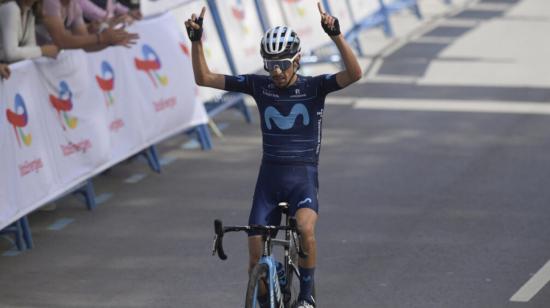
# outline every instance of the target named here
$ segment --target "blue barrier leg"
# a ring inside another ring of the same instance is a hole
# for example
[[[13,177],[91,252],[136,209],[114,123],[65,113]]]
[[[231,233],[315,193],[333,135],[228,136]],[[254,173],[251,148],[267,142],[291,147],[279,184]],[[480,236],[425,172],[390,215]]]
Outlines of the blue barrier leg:
[[[423,19],[422,13],[421,12],[417,1],[415,1],[411,8],[413,12],[417,17],[419,20]]]
[[[386,11],[385,15],[386,15],[384,19],[383,26],[384,32],[387,37],[393,37],[394,35],[393,30],[390,23],[389,19]]]
[[[358,56],[363,57],[364,55],[363,49],[362,49],[359,37],[356,37],[354,40],[354,44],[357,51]]]
[[[161,173],[161,167],[158,158],[157,150],[155,145],[153,145],[143,151],[141,155],[144,155],[147,160],[149,165],[152,170],[158,173]]]
[[[20,219],[21,223],[21,227],[23,235],[23,238],[27,249],[32,249],[34,245],[33,244],[32,236],[30,228],[28,221],[27,216],[25,216]]]
[[[207,151],[212,149],[212,146],[210,133],[206,124],[199,124],[195,129],[196,135],[197,133],[197,138],[201,146],[202,150]]]
[[[2,230],[0,230],[0,234],[6,234],[13,235],[15,243],[16,246],[19,251],[24,251],[25,247],[23,239],[23,230],[21,222],[21,218]]]
[[[73,192],[73,194],[80,194],[83,196],[88,210],[92,210],[96,207],[95,194],[93,183],[91,179],[88,179],[84,184]]]
[[[383,21],[382,23],[385,35],[388,37],[393,37],[393,32],[390,21],[388,9],[382,0],[379,0],[380,4],[380,10],[379,14],[381,14]]]
[[[22,233],[23,235],[21,220],[19,220],[14,223],[14,227],[13,230],[16,246],[19,251],[23,251],[25,249]]]

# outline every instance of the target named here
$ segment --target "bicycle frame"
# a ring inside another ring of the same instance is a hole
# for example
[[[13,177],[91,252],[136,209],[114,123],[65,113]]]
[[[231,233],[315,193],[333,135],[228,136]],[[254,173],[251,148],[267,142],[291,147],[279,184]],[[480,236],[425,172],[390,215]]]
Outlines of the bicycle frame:
[[[277,271],[277,262],[272,254],[273,246],[282,246],[284,250],[284,267],[288,274],[291,270],[299,280],[300,274],[295,259],[290,255],[291,247],[294,247],[295,251],[300,258],[307,258],[307,254],[303,250],[301,246],[300,235],[295,219],[288,216],[287,212],[283,211],[285,218],[286,225],[280,226],[261,226],[257,225],[247,226],[223,226],[221,220],[215,220],[214,225],[215,234],[212,253],[213,255],[217,253],[220,259],[226,260],[227,256],[224,251],[223,246],[223,238],[225,233],[230,232],[249,231],[253,230],[262,232],[263,251],[258,263],[266,265],[268,269],[266,285],[269,299],[269,308],[284,308],[285,302],[285,297],[281,288]],[[252,308],[260,308],[257,300],[258,290],[258,285],[256,285],[253,294]],[[285,239],[280,239],[274,238],[274,231],[285,231]],[[286,203],[282,203],[279,205],[285,209]],[[278,302],[280,305],[276,306]]]

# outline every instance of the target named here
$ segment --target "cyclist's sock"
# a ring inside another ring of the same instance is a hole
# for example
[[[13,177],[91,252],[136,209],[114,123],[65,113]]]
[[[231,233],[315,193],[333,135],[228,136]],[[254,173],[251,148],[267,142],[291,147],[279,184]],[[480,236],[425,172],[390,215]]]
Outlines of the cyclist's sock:
[[[300,279],[300,289],[299,300],[305,300],[312,304],[314,304],[313,299],[312,301],[313,295],[312,297],[314,282],[314,274],[315,268],[305,268],[299,267],[299,271],[301,276]]]

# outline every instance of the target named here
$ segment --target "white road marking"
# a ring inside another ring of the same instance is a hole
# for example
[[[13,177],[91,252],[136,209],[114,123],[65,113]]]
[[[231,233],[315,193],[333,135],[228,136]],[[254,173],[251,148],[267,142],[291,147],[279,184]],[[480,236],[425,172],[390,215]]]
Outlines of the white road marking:
[[[469,101],[435,100],[385,99],[359,99],[353,108],[362,109],[396,110],[405,111],[428,111],[451,112],[459,112],[509,114],[531,114],[550,115],[550,104],[538,104],[532,103],[512,102],[477,101],[473,102]]]
[[[531,300],[550,280],[550,260],[544,266],[523,285],[510,299],[510,301],[515,302],[527,302]]]
[[[126,183],[131,184],[139,183],[138,182],[147,177],[147,174],[143,173],[137,173],[132,175],[123,181]]]
[[[344,98],[335,96],[331,97],[330,96],[325,99],[325,104],[332,105],[351,105],[356,99],[357,98],[343,97]]]

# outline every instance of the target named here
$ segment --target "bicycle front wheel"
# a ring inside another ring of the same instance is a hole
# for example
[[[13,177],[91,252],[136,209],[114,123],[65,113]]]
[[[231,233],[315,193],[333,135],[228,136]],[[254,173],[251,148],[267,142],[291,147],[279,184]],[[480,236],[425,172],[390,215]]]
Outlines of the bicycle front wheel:
[[[260,308],[257,298],[260,292],[260,287],[267,291],[267,283],[269,274],[269,270],[267,264],[256,264],[252,270],[250,276],[247,289],[245,300],[245,308],[251,308],[255,307]]]

